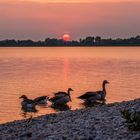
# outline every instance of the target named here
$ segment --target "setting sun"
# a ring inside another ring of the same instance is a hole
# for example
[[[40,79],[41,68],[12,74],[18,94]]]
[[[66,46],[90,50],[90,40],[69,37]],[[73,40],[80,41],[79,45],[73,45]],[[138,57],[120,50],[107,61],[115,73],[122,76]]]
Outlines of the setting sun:
[[[68,34],[64,34],[63,37],[64,42],[65,41],[69,41],[70,39],[70,35]]]

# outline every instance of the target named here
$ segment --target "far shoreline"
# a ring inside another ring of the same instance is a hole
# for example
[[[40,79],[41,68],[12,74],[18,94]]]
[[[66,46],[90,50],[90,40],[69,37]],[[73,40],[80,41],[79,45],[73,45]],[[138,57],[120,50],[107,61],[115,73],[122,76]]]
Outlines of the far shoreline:
[[[139,48],[140,46],[140,45],[133,45],[135,46],[131,45],[125,45],[127,46],[124,45],[122,46],[0,46],[0,48]]]
[[[93,47],[97,46],[99,47],[103,46],[104,47],[108,46],[112,47],[123,46],[140,46],[140,37],[138,34],[137,36],[126,38],[114,38],[106,37],[108,38],[103,38],[100,36],[87,36],[83,38],[79,38],[79,40],[71,40],[67,38],[63,37],[58,39],[59,38],[50,38],[48,37],[43,40],[37,40],[35,41],[31,39],[18,40],[16,39],[8,39],[0,40],[0,46],[6,47],[9,46],[13,47],[26,46],[36,46],[49,47],[49,46],[53,47],[58,46],[62,46],[81,47],[88,47],[86,46]],[[66,37],[69,36],[68,34]]]

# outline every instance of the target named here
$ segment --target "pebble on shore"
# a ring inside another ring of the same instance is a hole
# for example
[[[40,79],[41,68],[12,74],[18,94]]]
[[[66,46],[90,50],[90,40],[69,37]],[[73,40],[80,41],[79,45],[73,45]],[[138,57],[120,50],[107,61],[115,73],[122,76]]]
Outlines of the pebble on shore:
[[[71,110],[55,114],[44,115],[36,118],[33,118],[32,122],[28,125],[27,124],[27,120],[21,120],[8,123],[0,125],[0,140],[140,140],[140,132],[138,131],[132,131],[128,130],[127,125],[120,112],[120,110],[127,109],[136,110],[140,110],[140,99],[136,99],[136,100],[110,104],[96,107],[91,107],[73,111]]]

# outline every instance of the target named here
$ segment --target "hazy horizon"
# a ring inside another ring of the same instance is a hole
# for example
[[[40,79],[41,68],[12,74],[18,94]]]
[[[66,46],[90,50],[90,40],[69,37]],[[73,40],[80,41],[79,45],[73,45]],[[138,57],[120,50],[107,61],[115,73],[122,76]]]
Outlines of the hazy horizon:
[[[0,29],[1,33],[0,35],[0,39],[24,39],[43,40],[47,37],[54,38],[61,38],[63,34],[67,33],[71,35],[71,39],[77,40],[86,36],[101,36],[104,38],[112,37],[113,38],[125,38],[138,35],[140,34],[139,26],[140,24],[140,2],[137,0],[131,1],[133,0],[122,0],[118,1],[106,0],[91,0],[86,1],[84,0],[69,0],[69,2],[62,0],[56,0],[52,1],[48,0],[15,0],[7,1],[1,0],[0,5]]]

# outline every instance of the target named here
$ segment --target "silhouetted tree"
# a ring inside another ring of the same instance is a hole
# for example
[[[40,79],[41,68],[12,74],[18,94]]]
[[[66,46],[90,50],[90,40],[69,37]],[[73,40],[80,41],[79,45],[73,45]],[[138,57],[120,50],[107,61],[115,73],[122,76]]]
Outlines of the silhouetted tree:
[[[89,37],[91,36],[87,37],[86,36],[85,42],[86,40],[86,44],[89,46],[92,46],[94,43],[94,37]]]
[[[96,45],[100,45],[101,43],[101,37],[100,36],[96,36],[95,39],[95,43]]]

